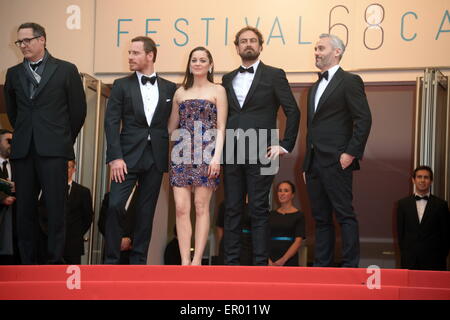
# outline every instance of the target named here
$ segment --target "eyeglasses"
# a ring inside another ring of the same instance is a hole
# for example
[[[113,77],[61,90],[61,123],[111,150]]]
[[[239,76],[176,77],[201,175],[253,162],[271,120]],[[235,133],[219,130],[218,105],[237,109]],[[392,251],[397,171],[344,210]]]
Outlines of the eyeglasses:
[[[31,40],[36,39],[42,36],[35,36],[37,37],[29,38],[23,38],[25,39],[15,41],[14,43],[17,47],[21,47],[23,45],[21,44],[28,45],[29,45],[31,41]]]

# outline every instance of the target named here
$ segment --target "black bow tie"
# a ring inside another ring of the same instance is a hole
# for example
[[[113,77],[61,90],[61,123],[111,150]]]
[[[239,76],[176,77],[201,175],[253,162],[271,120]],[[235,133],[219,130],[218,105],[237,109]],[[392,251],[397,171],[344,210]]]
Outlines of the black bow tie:
[[[30,66],[33,70],[34,71],[42,64],[42,60],[36,63],[30,63]]]
[[[327,81],[328,79],[328,71],[326,71],[322,73],[318,72],[318,77],[320,82],[324,77]]]
[[[239,72],[242,73],[246,72],[253,73],[254,73],[254,69],[253,66],[249,68],[247,68],[247,69],[241,66],[239,68]]]
[[[150,82],[153,86],[156,80],[156,76],[148,77],[144,75],[141,78],[141,82],[144,86],[147,82]]]
[[[429,200],[429,196],[425,196],[421,197],[422,196],[415,195],[415,200],[418,201],[423,200],[427,200],[427,201]]]

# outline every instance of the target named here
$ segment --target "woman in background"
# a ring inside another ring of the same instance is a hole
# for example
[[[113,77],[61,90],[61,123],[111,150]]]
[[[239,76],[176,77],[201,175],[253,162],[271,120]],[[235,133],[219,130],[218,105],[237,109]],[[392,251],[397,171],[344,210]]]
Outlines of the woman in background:
[[[303,239],[305,239],[305,223],[304,214],[297,209],[293,204],[293,200],[295,192],[295,187],[293,183],[289,181],[283,181],[277,185],[277,195],[280,206],[277,210],[271,211],[269,219],[270,229],[270,243],[269,266],[299,266],[298,252]]]

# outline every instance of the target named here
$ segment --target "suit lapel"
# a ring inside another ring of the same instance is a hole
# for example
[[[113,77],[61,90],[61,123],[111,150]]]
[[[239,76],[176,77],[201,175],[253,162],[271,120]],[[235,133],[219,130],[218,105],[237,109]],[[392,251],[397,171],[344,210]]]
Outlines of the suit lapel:
[[[240,105],[233,87],[233,80],[235,77],[238,71],[238,69],[237,69],[233,71],[232,72],[230,75],[230,79],[228,84],[227,84],[231,94],[232,104],[237,110],[241,110]]]
[[[34,97],[37,97],[46,85],[58,67],[58,66],[53,57],[49,55],[47,61],[46,61],[44,70],[42,75],[41,80],[35,92]]]
[[[314,104],[315,102],[315,94],[316,96],[317,88],[319,83],[320,82],[316,81],[311,88],[309,93],[308,100],[308,114],[307,112],[308,118],[308,122],[309,124],[312,120],[314,116],[315,110]]]
[[[322,106],[327,100],[333,92],[339,85],[342,82],[343,78],[343,71],[340,67],[334,75],[330,82],[327,86],[320,99],[318,103],[318,105],[315,114],[319,111]]]
[[[19,78],[24,91],[28,99],[30,96],[30,88],[27,79],[27,72],[25,64],[22,64],[23,68],[19,73]]]
[[[27,97],[31,99],[32,93],[34,98],[35,95],[37,90],[32,90],[31,87],[37,88],[39,83],[38,83],[30,69],[28,60],[24,59],[23,63],[22,64],[23,69],[19,69],[19,76],[21,84]]]
[[[245,108],[246,104],[252,96],[254,93],[259,83],[261,78],[261,74],[263,73],[265,66],[262,62],[260,62],[255,74],[253,81],[248,93],[247,94],[244,102],[242,108]]]
[[[409,199],[408,204],[408,208],[407,212],[409,212],[411,216],[409,217],[418,225],[420,225],[417,208],[416,201],[414,197],[414,195],[412,195]]]
[[[423,216],[420,224],[424,226],[425,220],[428,220],[433,211],[434,207],[434,202],[432,197],[430,194],[430,197],[425,208]]]
[[[71,203],[72,205],[74,199],[76,195],[76,191],[77,187],[75,182],[73,180],[72,183],[69,196],[68,199],[68,206],[71,207]]]
[[[143,100],[138,80],[138,77],[136,73],[133,73],[129,78],[129,85],[130,93],[132,98],[132,102],[136,117],[137,121],[148,126],[145,114]]]

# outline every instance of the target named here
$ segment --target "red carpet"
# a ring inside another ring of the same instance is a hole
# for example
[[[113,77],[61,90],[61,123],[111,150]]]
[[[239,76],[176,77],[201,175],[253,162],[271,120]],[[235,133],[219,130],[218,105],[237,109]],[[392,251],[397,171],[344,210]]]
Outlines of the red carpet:
[[[380,288],[369,289],[367,283],[374,284],[372,273],[367,273],[366,269],[269,267],[241,267],[219,266],[186,267],[176,266],[113,266],[97,265],[93,266],[79,266],[79,273],[68,270],[68,266],[0,266],[0,300],[80,299],[85,300],[99,299],[104,300],[128,299],[135,300],[149,299],[168,300],[299,300],[304,299],[371,300],[382,299],[393,300],[416,299],[450,300],[450,272],[418,271],[380,269]]]

